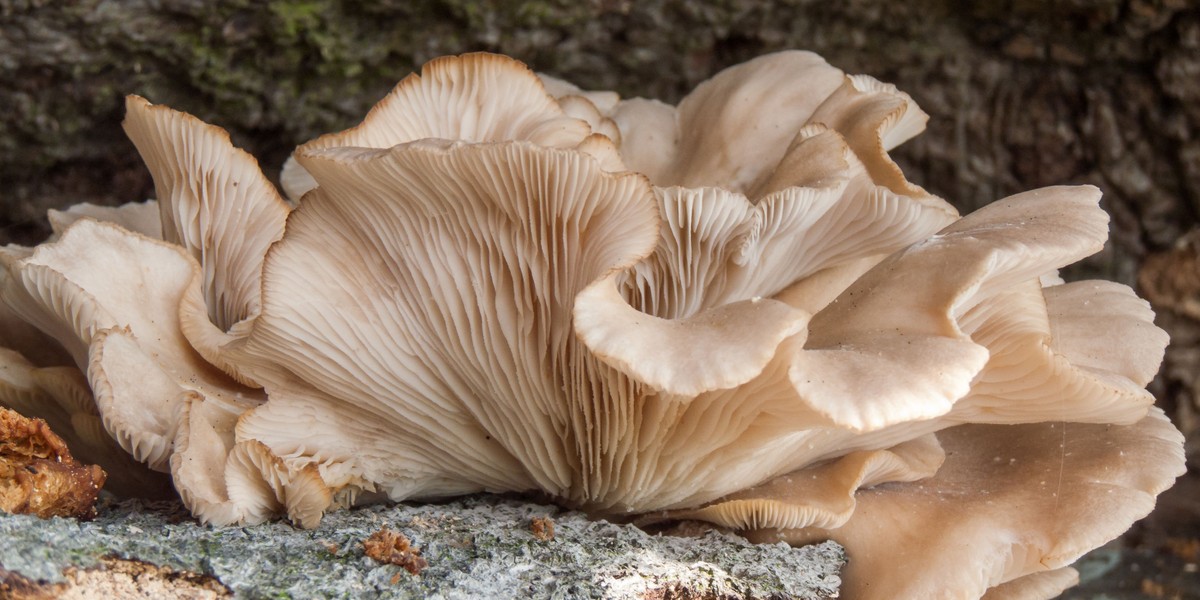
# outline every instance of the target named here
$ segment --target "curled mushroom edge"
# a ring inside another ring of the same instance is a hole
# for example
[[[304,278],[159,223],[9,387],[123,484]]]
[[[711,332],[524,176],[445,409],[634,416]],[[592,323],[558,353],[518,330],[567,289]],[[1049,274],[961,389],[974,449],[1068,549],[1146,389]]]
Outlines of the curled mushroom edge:
[[[478,492],[536,492],[592,514],[645,521],[702,520],[766,541],[838,540],[852,556],[845,583],[854,596],[1049,597],[1076,581],[1070,562],[1126,530],[1184,470],[1182,438],[1146,392],[1168,341],[1148,305],[1125,286],[1105,281],[1061,282],[1057,270],[1101,250],[1109,225],[1094,187],[1053,187],[1017,194],[960,218],[953,206],[906,179],[887,151],[922,131],[928,117],[907,94],[866,76],[848,76],[812,53],[789,50],[730,67],[696,88],[678,106],[576,87],[506,57],[480,53],[438,58],[399,83],[356,127],[302,144],[283,167],[282,195],[222,129],[133,95],[123,125],[153,176],[157,200],[112,208],[82,205],[49,214],[54,235],[36,248],[0,248],[0,404],[51,422],[83,460],[101,462],[128,494],[168,477],[196,518],[215,525],[252,524],[285,515],[300,527],[315,527],[324,512],[366,501],[428,500]]]

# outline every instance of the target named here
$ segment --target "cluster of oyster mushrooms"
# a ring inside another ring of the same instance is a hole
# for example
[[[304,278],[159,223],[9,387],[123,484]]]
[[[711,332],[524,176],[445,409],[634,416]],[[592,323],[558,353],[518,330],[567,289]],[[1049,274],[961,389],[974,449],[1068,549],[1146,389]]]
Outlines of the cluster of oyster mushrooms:
[[[1072,583],[1071,561],[1124,531],[1183,470],[1182,439],[1145,392],[1168,343],[1146,303],[1124,286],[1102,281],[1062,282],[1056,270],[1100,250],[1108,232],[1094,187],[1057,187],[1018,194],[961,218],[949,204],[908,181],[886,152],[923,130],[926,118],[909,96],[866,76],[847,76],[809,52],[783,52],[730,68],[701,85],[677,106],[580,89],[497,55],[475,54],[437,59],[400,83],[357,127],[303,144],[283,170],[284,199],[222,129],[137,97],[128,99],[125,127],[154,177],[158,200],[111,209],[82,205],[50,214],[54,237],[35,248],[9,246],[1,252],[3,403],[45,418],[133,494],[166,472],[189,509],[203,522],[251,524],[280,515],[312,528],[327,510],[364,501],[433,499],[476,492],[539,492],[594,514],[704,520],[766,541],[834,538],[848,547],[847,597],[977,597],[987,593],[1048,597]]]

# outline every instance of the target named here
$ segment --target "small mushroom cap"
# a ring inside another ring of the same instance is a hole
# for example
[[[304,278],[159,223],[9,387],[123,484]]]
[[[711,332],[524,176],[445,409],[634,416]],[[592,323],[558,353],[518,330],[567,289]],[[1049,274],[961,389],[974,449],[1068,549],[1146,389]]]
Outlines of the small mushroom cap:
[[[812,115],[811,120],[839,132],[863,163],[872,180],[896,193],[921,198],[928,198],[929,194],[919,187],[907,181],[900,169],[890,158],[887,152],[923,131],[928,117],[907,94],[898,91],[894,85],[882,83],[866,75],[846,76],[839,88],[832,93]]]
[[[588,100],[600,113],[609,113],[621,99],[617,93],[610,91],[585,91],[578,86],[562,79],[543,73],[537,73],[538,77],[545,88],[547,93],[559,100],[566,97],[578,97]]]
[[[195,393],[189,393],[181,409],[179,428],[174,440],[174,452],[170,458],[171,473],[185,505],[202,522],[217,525],[258,524],[283,511],[298,526],[308,528],[316,527],[325,509],[332,503],[332,494],[313,467],[292,469],[257,441],[235,441],[236,420],[256,403],[204,397]]]
[[[842,84],[845,75],[811,52],[790,51],[766,55],[727,69],[698,86],[674,109],[658,103],[643,101],[618,104],[612,115],[622,131],[622,155],[631,169],[646,174],[656,186],[717,187],[742,192],[752,189],[755,182],[779,162],[795,135],[805,125],[821,103]],[[638,146],[647,142],[658,151],[641,151]]]
[[[174,431],[177,408],[185,388],[211,395],[254,394],[233,382],[194,352],[178,328],[178,309],[183,293],[195,278],[200,267],[177,246],[133,233],[112,224],[83,218],[69,227],[56,242],[39,246],[30,256],[10,264],[10,284],[4,298],[22,296],[24,304],[36,309],[38,325],[74,350],[79,366],[85,370],[106,428],[131,455],[157,469],[165,471]]]
[[[1107,234],[1107,216],[1097,205],[1100,191],[1090,187],[1058,187],[1022,193],[994,203],[962,219],[928,239],[892,255],[864,275],[812,319],[805,351],[794,356],[790,379],[805,403],[838,426],[866,432],[896,423],[944,416],[970,390],[972,382],[987,362],[990,352],[963,332],[958,319],[982,301],[1012,285],[1099,251]]]
[[[268,247],[283,236],[284,223],[290,209],[250,155],[232,145],[228,133],[187,114],[150,103],[135,95],[127,98],[124,127],[151,172],[159,199],[161,238],[182,247],[201,266],[197,281],[202,301],[188,301],[180,308],[184,334],[201,355],[244,383],[250,383],[234,364],[221,362],[220,346],[237,341],[260,311],[261,268]]]
[[[766,55],[725,70],[697,87],[675,108],[657,101],[636,98],[619,102],[608,114],[620,129],[620,155],[631,169],[646,174],[657,186],[718,187],[746,194],[753,199],[795,183],[785,183],[791,170],[805,171],[824,160],[788,160],[795,143],[813,135],[814,128],[834,132],[861,162],[870,181],[897,195],[910,196],[954,216],[954,208],[907,181],[886,152],[923,130],[927,117],[907,95],[867,76],[847,76],[810,52],[788,51]],[[824,158],[840,156],[840,152],[826,153]]]
[[[1083,281],[1044,288],[1033,280],[993,296],[966,313],[960,321],[966,334],[989,349],[989,361],[974,381],[971,392],[955,405],[949,417],[958,422],[993,423],[1024,423],[1051,420],[1130,424],[1142,418],[1155,399],[1144,387],[1156,373],[1169,337],[1153,323],[1154,315],[1147,304],[1124,285],[1101,281]]]
[[[382,100],[373,107],[361,124],[342,132],[324,135],[297,148],[294,158],[316,150],[337,147],[387,148],[424,139],[436,139],[469,142],[529,141],[543,147],[576,148],[596,158],[610,171],[624,171],[614,140],[596,135],[586,118],[593,120],[602,131],[616,126],[609,125],[591,102],[579,96],[573,106],[585,119],[571,115],[549,94],[541,81],[527,66],[509,57],[484,53],[440,57],[425,64],[419,74],[411,74],[403,80]],[[296,201],[317,182],[304,172],[303,161],[288,160],[282,176],[289,197]]]
[[[263,402],[261,395],[232,381],[194,351],[179,328],[178,311],[187,291],[197,293],[200,268],[183,248],[124,230],[112,224],[82,218],[66,229],[56,243],[44,245],[13,266],[18,275],[33,269],[46,275],[39,297],[68,298],[68,302],[43,307],[69,325],[77,339],[87,344],[87,376],[105,427],[126,451],[155,469],[171,471],[175,486],[188,508],[208,523],[258,522],[283,509],[303,526],[314,526],[333,496],[315,471],[290,468],[255,441],[239,442],[235,439],[236,420],[244,411]],[[88,307],[87,312],[70,309],[76,305]]]
[[[980,597],[990,588],[1019,578],[1068,566],[1081,555],[1120,535],[1134,522],[1150,512],[1157,496],[1185,471],[1181,435],[1157,408],[1144,419],[1128,427],[1054,422],[1025,425],[963,425],[937,434],[948,459],[934,477],[910,483],[889,483],[858,492],[856,510],[843,527],[832,529],[762,530],[749,534],[754,541],[785,541],[796,544],[831,538],[846,546],[851,560],[843,574],[843,592],[850,598]],[[1039,587],[1053,594],[1056,586]]]

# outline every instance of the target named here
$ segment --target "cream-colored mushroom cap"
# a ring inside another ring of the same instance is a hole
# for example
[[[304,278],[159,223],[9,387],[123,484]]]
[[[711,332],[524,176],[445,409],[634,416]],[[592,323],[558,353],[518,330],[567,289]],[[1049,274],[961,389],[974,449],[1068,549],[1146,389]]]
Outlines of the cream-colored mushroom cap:
[[[252,384],[234,364],[221,362],[219,348],[238,339],[259,313],[262,262],[269,246],[282,237],[289,208],[263,174],[252,156],[233,146],[227,133],[188,114],[152,104],[134,95],[126,100],[127,111],[123,126],[151,172],[157,194],[162,240],[181,246],[200,266],[200,272],[180,309],[182,330],[196,351],[242,383]],[[125,224],[145,212],[130,207]],[[151,229],[139,223],[135,231]]]
[[[1054,423],[1022,425],[964,425],[938,433],[948,460],[930,480],[888,484],[857,493],[857,508],[846,524],[838,528],[755,532],[750,538],[760,541],[784,540],[794,544],[832,538],[846,546],[850,559],[844,575],[843,593],[855,598],[897,598],[982,597],[990,587],[1067,567],[1082,554],[1118,536],[1153,508],[1155,496],[1170,486],[1184,470],[1180,435],[1156,408],[1148,417],[1130,426]],[[1062,588],[1053,582],[1070,575],[1064,572],[1053,575],[1053,581],[1026,581],[1020,584],[1031,597],[1050,598]]]
[[[281,456],[307,455],[330,484],[378,488],[394,497],[433,497],[480,490],[548,489],[566,496],[581,474],[574,436],[587,434],[587,397],[564,399],[564,390],[588,384],[572,381],[576,362],[588,360],[571,330],[571,309],[576,293],[599,276],[631,264],[653,248],[658,228],[655,204],[643,177],[609,174],[583,153],[540,148],[527,143],[470,145],[425,141],[385,150],[333,148],[300,155],[319,183],[289,220],[288,234],[270,253],[264,271],[264,311],[237,357],[265,386],[271,401],[242,420],[238,435],[260,440]]]
[[[541,146],[555,148],[576,148],[596,158],[610,171],[625,170],[614,142],[602,134],[619,135],[588,100],[574,94],[566,107],[555,101],[541,81],[527,66],[506,56],[483,53],[438,58],[425,64],[420,73],[407,76],[382,100],[373,107],[361,124],[345,131],[323,136],[302,145],[284,167],[281,177],[289,198],[296,201],[316,183],[296,159],[304,153],[323,148],[342,147],[386,148],[423,139],[436,139],[472,142],[529,141]],[[588,120],[593,121],[599,130],[594,131]]]

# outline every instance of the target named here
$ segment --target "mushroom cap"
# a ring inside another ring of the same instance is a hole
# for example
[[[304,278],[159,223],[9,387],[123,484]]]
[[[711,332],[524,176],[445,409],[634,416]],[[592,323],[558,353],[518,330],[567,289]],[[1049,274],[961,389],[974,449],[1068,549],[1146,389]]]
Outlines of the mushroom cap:
[[[568,113],[547,91],[541,80],[525,64],[505,56],[485,53],[471,53],[458,56],[444,56],[426,63],[419,74],[410,74],[372,108],[362,123],[345,131],[324,135],[301,146],[284,167],[282,178],[289,197],[297,202],[316,182],[296,159],[315,150],[337,147],[387,148],[424,139],[436,139],[472,142],[528,141],[549,148],[575,148],[596,158],[610,171],[625,170],[612,139],[595,133],[606,131],[618,136],[615,126],[609,124],[592,103],[581,96],[573,95],[569,105],[580,118]],[[593,131],[588,120],[595,122],[600,131]]]
[[[888,449],[852,452],[827,463],[773,479],[758,486],[732,494],[709,506],[673,511],[664,516],[674,519],[707,521],[723,527],[739,530],[749,530],[767,527],[782,529],[805,527],[836,528],[845,523],[855,511],[855,493],[861,489],[888,482],[911,482],[931,477],[945,461],[945,453],[934,434],[927,434]],[[802,504],[779,499],[797,496],[803,498]]]
[[[618,102],[607,114],[620,128],[620,152],[625,163],[633,170],[646,174],[656,186],[717,187],[743,193],[753,199],[781,188],[791,169],[807,170],[806,161],[787,160],[797,142],[812,135],[813,126],[836,133],[864,166],[872,182],[896,194],[910,196],[955,216],[954,208],[907,181],[886,152],[923,130],[927,117],[908,95],[866,76],[848,76],[811,52],[788,51],[769,54],[726,69],[700,85],[676,107],[652,100],[637,98]]]
[[[937,597],[981,597],[989,588],[1030,575],[1064,568],[1086,552],[1118,536],[1153,508],[1156,497],[1185,471],[1181,435],[1157,408],[1144,419],[1128,426],[1052,422],[1023,425],[962,425],[937,434],[948,459],[933,477],[910,483],[889,483],[858,492],[855,512],[843,526],[833,529],[760,530],[749,535],[755,541],[786,541],[795,545],[831,538],[846,546],[850,560],[843,574],[843,592],[852,598]],[[1057,594],[1057,585],[1034,588]]]
[[[630,169],[646,174],[657,186],[716,187],[742,192],[753,189],[754,182],[778,163],[795,135],[809,120],[821,103],[843,83],[845,75],[812,52],[791,51],[766,55],[724,70],[695,88],[676,109],[651,101],[622,102],[614,108],[612,116],[622,131],[622,155]],[[645,141],[656,150],[644,152],[639,149]]]
[[[961,321],[965,332],[990,350],[989,360],[972,385],[971,392],[954,406],[949,418],[959,422],[990,423],[1025,423],[1049,420],[1129,424],[1143,418],[1155,399],[1145,388],[1158,369],[1168,341],[1168,334],[1154,325],[1154,315],[1145,301],[1141,300],[1126,286],[1106,281],[1083,281],[1043,288],[1032,279],[1025,284],[995,295],[968,312]]]
[[[1091,189],[1066,187],[1053,194],[1028,194],[1008,199],[996,207],[964,218],[951,234],[900,251],[863,276],[813,320],[841,313],[829,322],[844,332],[825,340],[848,339],[849,344],[822,347],[797,335],[781,344],[774,359],[753,382],[723,393],[724,404],[760,411],[761,416],[726,418],[726,427],[747,426],[746,440],[772,448],[770,456],[740,457],[739,472],[782,473],[848,453],[877,451],[962,422],[1022,423],[1055,420],[1106,423],[1133,423],[1144,416],[1149,405],[1145,384],[1163,352],[1167,336],[1152,324],[1152,313],[1124,286],[1089,281],[1042,289],[1033,275],[1051,267],[1036,261],[1069,261],[1069,252],[1086,252],[1104,222]],[[854,503],[847,501],[832,509],[820,485],[807,489],[767,484],[726,497],[699,512],[678,513],[723,524],[742,523],[795,527],[830,514],[846,516]],[[858,421],[831,419],[826,397],[814,398],[797,392],[842,393],[836,407],[844,416],[856,411],[879,420],[877,426],[861,427]],[[852,352],[864,357],[859,366],[844,358],[811,360],[813,354]],[[1084,332],[1100,319],[1112,327],[1095,342]],[[1024,270],[1025,282],[1006,289],[993,282],[1013,278],[1012,269]],[[953,374],[957,388],[939,399],[931,393]],[[958,345],[968,352],[930,353],[936,344]],[[842,476],[844,496],[863,484]],[[895,310],[894,318],[872,322],[881,310]],[[1119,335],[1122,351],[1114,351],[1105,341],[1113,345]],[[960,374],[949,370],[956,361],[965,368]],[[739,455],[732,444],[724,456]],[[854,344],[855,327],[863,333]]]
[[[178,329],[178,307],[184,292],[195,278],[199,267],[180,247],[132,233],[115,225],[83,218],[68,228],[56,242],[39,246],[31,255],[10,265],[11,285],[4,291],[21,292],[39,312],[39,325],[76,352],[76,360],[86,373],[105,425],[129,453],[152,466],[164,470],[174,432],[176,406],[184,389],[194,389],[203,393],[234,396],[248,392],[198,356]]]
[[[314,468],[291,469],[259,442],[234,440],[237,419],[256,403],[236,400],[230,402],[220,398],[209,398],[190,392],[181,409],[180,424],[174,440],[174,451],[170,459],[171,474],[185,504],[193,514],[203,522],[219,525],[260,523],[282,512],[300,527],[311,528],[316,526],[325,510],[332,502],[332,494]]]
[[[602,275],[628,266],[652,250],[658,234],[657,212],[648,186],[640,175],[608,173],[584,154],[517,143],[469,145],[422,141],[383,150],[333,148],[300,155],[320,184],[289,219],[288,234],[270,253],[264,271],[264,311],[237,357],[264,385],[272,401],[244,418],[238,435],[261,441],[282,457],[314,448],[323,473],[352,472],[396,496],[434,497],[471,490],[545,489],[565,494],[579,475],[576,437],[590,435],[585,409],[563,399],[563,387],[588,386],[587,380],[575,380],[573,361],[585,359],[570,326],[575,294]],[[306,427],[279,428],[280,422],[304,422]],[[589,402],[590,391],[575,402]]]
[[[987,363],[990,352],[966,333],[959,321],[968,311],[1009,286],[1099,251],[1107,234],[1107,216],[1097,205],[1100,191],[1090,187],[1056,187],[1022,193],[990,204],[927,239],[890,256],[858,279],[811,320],[805,351],[794,356],[790,378],[805,403],[837,426],[867,432],[901,422],[941,417],[969,392],[975,378]]]
[[[235,440],[236,420],[244,411],[263,402],[262,394],[235,382],[196,353],[179,328],[179,307],[189,292],[197,293],[200,265],[181,247],[128,231],[113,224],[83,218],[68,227],[55,242],[39,246],[33,253],[9,266],[13,281],[30,283],[24,288],[29,297],[54,300],[39,307],[86,346],[86,373],[103,426],[129,454],[157,470],[170,471],[176,488],[188,509],[207,522],[218,524],[261,521],[278,511],[285,511],[304,526],[314,526],[331,500],[331,493],[315,472],[293,469],[256,442]],[[72,424],[85,429],[88,422],[71,415]]]
[[[152,104],[136,95],[127,97],[124,129],[136,146],[154,179],[161,222],[161,239],[182,247],[201,267],[197,276],[200,298],[192,298],[180,308],[184,334],[201,355],[244,383],[251,383],[234,364],[221,363],[219,348],[239,338],[260,311],[262,263],[268,247],[283,236],[285,220],[290,209],[261,171],[255,158],[234,146],[225,130],[205,123],[188,114]]]

